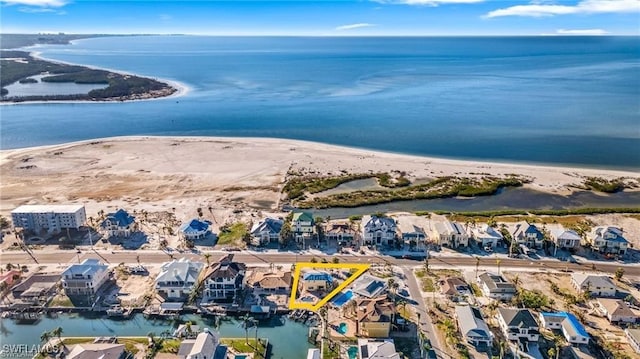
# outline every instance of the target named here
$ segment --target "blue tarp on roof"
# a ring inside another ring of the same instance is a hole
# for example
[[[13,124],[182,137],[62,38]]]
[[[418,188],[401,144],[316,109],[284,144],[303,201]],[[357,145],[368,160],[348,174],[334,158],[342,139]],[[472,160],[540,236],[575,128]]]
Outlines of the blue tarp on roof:
[[[590,337],[586,330],[582,324],[577,318],[576,316],[571,313],[565,312],[561,312],[553,313],[545,312],[540,314],[545,317],[561,317],[568,321],[573,328],[576,333],[584,337]]]
[[[193,220],[189,222],[182,225],[179,229],[181,232],[186,233],[191,233],[200,232],[208,230],[209,224],[205,222],[197,220],[198,219],[193,219]]]

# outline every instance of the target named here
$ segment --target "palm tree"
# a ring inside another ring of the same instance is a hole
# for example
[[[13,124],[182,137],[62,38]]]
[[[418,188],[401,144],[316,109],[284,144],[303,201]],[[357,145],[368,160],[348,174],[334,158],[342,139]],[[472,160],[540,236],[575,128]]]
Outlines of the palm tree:
[[[429,273],[429,259],[427,255],[425,258],[424,266],[427,273]]]
[[[41,342],[43,342],[45,344],[48,342],[52,335],[51,334],[49,331],[45,331],[41,334],[40,338]]]
[[[191,321],[187,321],[185,324],[185,331],[188,337],[192,332],[192,325]]]
[[[57,327],[50,333],[54,336],[58,337],[59,341],[63,332],[63,328],[61,327]]]
[[[478,279],[478,274],[480,262],[480,258],[477,256],[475,257],[476,261],[476,282]]]
[[[501,260],[499,259],[496,260],[497,270],[497,274],[500,275],[500,266]]]
[[[344,309],[345,314],[347,313],[350,315],[355,315],[357,308],[357,304],[355,300],[351,299],[345,304]]]
[[[389,280],[388,278],[388,286],[391,290],[392,294],[393,292],[394,286],[397,284],[394,278],[390,278]]]
[[[252,323],[255,329],[255,348],[254,352],[257,356],[258,347],[259,349],[258,334],[258,322],[257,320],[252,318]]]
[[[253,320],[253,319],[250,315],[249,317],[248,313],[243,316],[239,319],[242,321],[242,326],[245,331],[245,340],[246,340],[245,344],[249,345],[248,338],[248,331]]]
[[[207,265],[207,267],[210,265],[210,261],[211,255],[210,253],[204,253],[203,256],[206,261]]]

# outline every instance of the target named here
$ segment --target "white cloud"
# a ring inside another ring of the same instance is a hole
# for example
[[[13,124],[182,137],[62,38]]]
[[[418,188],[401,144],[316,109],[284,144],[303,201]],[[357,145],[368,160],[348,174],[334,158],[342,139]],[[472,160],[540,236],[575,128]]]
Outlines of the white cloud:
[[[534,2],[528,5],[518,5],[495,10],[488,13],[483,17],[490,18],[508,16],[542,17],[549,16],[573,14],[613,13],[636,12],[640,12],[640,0],[582,0],[574,5],[562,5]]]
[[[69,2],[66,0],[0,0],[0,3],[4,3],[8,5],[22,5],[31,6],[44,7],[42,8],[49,7],[61,7],[67,4]]]
[[[354,23],[356,24],[351,24],[339,26],[334,29],[340,31],[356,29],[361,28],[377,26],[375,24],[365,23]]]
[[[378,3],[391,4],[398,4],[413,5],[436,6],[443,4],[467,4],[484,2],[486,0],[371,0]]]
[[[557,35],[587,35],[585,36],[594,35],[604,35],[609,33],[606,30],[600,29],[559,29],[555,31]]]

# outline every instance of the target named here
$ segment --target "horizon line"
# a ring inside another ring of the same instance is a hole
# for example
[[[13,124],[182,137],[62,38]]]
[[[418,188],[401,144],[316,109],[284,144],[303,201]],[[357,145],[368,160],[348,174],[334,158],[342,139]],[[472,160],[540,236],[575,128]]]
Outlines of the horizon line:
[[[601,34],[557,34],[551,33],[529,34],[432,34],[343,34],[309,34],[305,35],[285,34],[210,34],[188,33],[94,33],[61,32],[57,33],[41,32],[12,32],[6,33],[0,32],[0,36],[11,35],[30,35],[77,36],[176,36],[196,36],[227,37],[298,37],[302,38],[307,37],[331,37],[342,38],[387,37],[640,37],[640,33],[636,34],[615,34],[611,33]]]

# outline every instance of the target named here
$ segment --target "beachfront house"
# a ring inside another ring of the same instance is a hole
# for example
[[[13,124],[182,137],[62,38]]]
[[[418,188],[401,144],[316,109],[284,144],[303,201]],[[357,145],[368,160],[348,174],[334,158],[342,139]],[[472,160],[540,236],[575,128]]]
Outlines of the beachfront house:
[[[467,342],[475,347],[479,350],[483,351],[490,347],[492,342],[492,335],[480,311],[477,307],[469,306],[455,306],[455,314],[460,332]]]
[[[135,217],[130,215],[125,209],[120,209],[113,213],[108,213],[100,226],[105,233],[106,237],[129,237],[135,229]]]
[[[358,339],[357,343],[358,349],[358,359],[401,359],[400,355],[396,351],[393,339]]]
[[[281,229],[284,223],[283,219],[266,218],[258,222],[253,225],[250,231],[251,239],[251,245],[257,246],[264,245],[270,243],[279,243],[280,233]]]
[[[636,328],[635,329],[631,328],[627,328],[626,330],[625,328],[625,335],[627,339],[629,344],[633,349],[636,353],[640,354],[640,329]]]
[[[426,243],[428,239],[427,229],[425,231],[426,221],[425,217],[413,216],[401,216],[396,222],[399,235],[405,247],[411,251],[424,252],[426,249]]]
[[[578,233],[573,230],[566,230],[561,226],[557,226],[550,229],[549,234],[550,238],[553,242],[556,247],[562,249],[576,249],[581,245],[582,237]]]
[[[218,333],[205,328],[202,333],[198,334],[195,339],[191,339],[183,340],[180,345],[177,356],[180,359],[227,359],[227,346],[221,345],[219,335]]]
[[[353,246],[356,242],[356,231],[353,227],[354,225],[348,221],[331,221],[325,224],[323,232],[326,240],[336,240],[339,246]]]
[[[515,224],[511,233],[512,239],[516,241],[519,245],[524,244],[526,247],[538,249],[542,248],[544,240],[544,236],[543,232],[534,225],[529,223],[525,221],[522,221]]]
[[[489,273],[483,273],[478,277],[478,281],[481,289],[483,293],[486,297],[494,299],[503,301],[507,301],[511,300],[516,293],[516,289],[514,285],[506,280],[503,276],[497,274]]]
[[[635,323],[638,319],[638,315],[631,309],[627,303],[622,300],[618,299],[608,298],[598,298],[597,301],[598,309],[606,316],[610,323]]]
[[[290,271],[273,271],[256,269],[246,278],[246,286],[251,289],[254,295],[283,294],[289,294],[291,291],[292,279],[292,275]]]
[[[498,313],[497,317],[500,328],[506,338],[511,341],[530,342],[537,342],[539,338],[539,327],[534,317],[528,309],[510,308],[498,308]]]
[[[214,302],[233,302],[243,288],[244,280],[246,272],[246,264],[233,261],[233,254],[222,258],[220,262],[211,264],[205,271],[203,277],[203,303]]]
[[[38,234],[44,232],[51,234],[59,233],[64,229],[78,229],[86,223],[86,213],[84,205],[23,205],[15,209],[11,212],[12,220],[14,227],[18,228]]]
[[[373,298],[385,293],[388,288],[387,282],[377,277],[372,276],[368,274],[363,274],[357,279],[353,283],[351,287],[353,292],[361,296],[368,298]]]
[[[623,231],[621,228],[612,226],[597,226],[586,236],[586,243],[590,245],[593,250],[606,255],[625,255],[630,245],[623,235]]]
[[[481,224],[483,225],[471,228],[470,235],[474,240],[480,248],[494,248],[498,246],[503,240],[503,235],[498,231],[494,228],[486,224]]]
[[[164,263],[161,267],[160,272],[155,281],[155,285],[156,291],[168,301],[182,301],[187,299],[197,282],[200,274],[204,266],[202,262],[193,262],[186,258],[180,259]]]
[[[574,314],[566,312],[551,313],[547,312],[542,312],[540,315],[540,322],[543,328],[554,330],[560,330],[565,338],[569,343],[574,345],[587,344],[589,343],[590,337],[582,324]]]
[[[362,217],[362,237],[364,245],[380,245],[391,246],[395,244],[396,234],[396,222],[391,218],[387,217],[369,216],[367,215]]]
[[[61,280],[65,292],[68,296],[83,295],[94,295],[99,289],[109,278],[109,273],[108,266],[102,263],[97,259],[89,258],[78,264],[71,264],[62,274]]]
[[[433,227],[432,236],[433,240],[439,245],[451,248],[468,247],[468,235],[463,225],[459,223],[446,220],[437,222]]]
[[[192,220],[183,224],[179,228],[179,232],[183,239],[190,241],[193,241],[207,237],[211,232],[209,228],[209,222],[203,221],[196,219],[192,219]]]
[[[309,271],[302,274],[300,282],[303,290],[308,292],[317,291],[328,291],[332,289],[334,281],[333,277],[329,273],[318,271]]]
[[[308,212],[294,212],[292,217],[291,228],[293,234],[296,241],[300,241],[311,238],[315,232],[315,221],[312,214]]]
[[[588,292],[594,297],[612,297],[616,295],[617,291],[617,287],[608,276],[594,275],[583,273],[573,273],[571,276],[571,284],[579,293]]]
[[[356,298],[356,333],[360,336],[374,338],[388,338],[390,333],[395,309],[394,303],[388,299],[386,294],[375,298]]]

